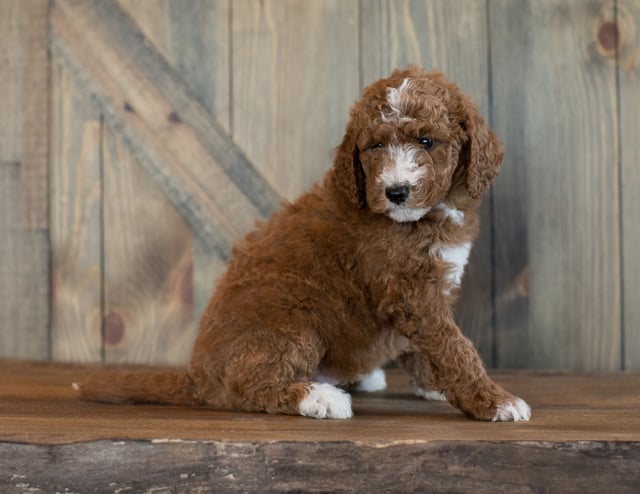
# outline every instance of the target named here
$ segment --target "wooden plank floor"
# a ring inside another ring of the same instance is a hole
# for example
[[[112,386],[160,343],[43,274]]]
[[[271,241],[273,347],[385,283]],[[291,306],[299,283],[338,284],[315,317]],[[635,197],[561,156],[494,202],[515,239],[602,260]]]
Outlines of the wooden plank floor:
[[[206,409],[157,406],[109,405],[77,401],[69,384],[84,377],[93,367],[88,366],[0,361],[0,492],[25,492],[29,489],[65,492],[165,489],[169,492],[188,492],[194,489],[204,492],[284,492],[289,490],[316,492],[371,492],[371,485],[378,485],[378,492],[462,491],[489,489],[493,492],[538,491],[579,492],[637,492],[640,481],[640,374],[578,375],[558,373],[492,372],[495,380],[528,401],[534,411],[530,423],[483,423],[470,420],[446,403],[428,402],[413,397],[406,377],[398,371],[388,371],[389,389],[382,393],[354,394],[354,419],[339,421],[324,421],[298,417],[223,412]]]

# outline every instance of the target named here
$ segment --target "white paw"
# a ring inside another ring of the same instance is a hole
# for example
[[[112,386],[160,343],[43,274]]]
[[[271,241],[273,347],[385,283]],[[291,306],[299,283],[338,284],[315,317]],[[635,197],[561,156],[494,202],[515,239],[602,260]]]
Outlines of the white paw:
[[[446,397],[443,392],[432,390],[425,390],[414,385],[413,389],[416,396],[423,398],[427,400],[438,401],[447,401]]]
[[[366,375],[362,376],[359,383],[356,387],[356,390],[359,391],[372,392],[384,390],[387,386],[385,371],[379,368]]]
[[[344,419],[352,417],[351,396],[347,393],[330,384],[322,383],[312,383],[308,395],[299,402],[299,411],[301,415],[322,419],[323,418],[329,418]]]
[[[531,408],[525,401],[519,398],[518,397],[499,406],[497,412],[491,421],[528,421],[531,416]]]

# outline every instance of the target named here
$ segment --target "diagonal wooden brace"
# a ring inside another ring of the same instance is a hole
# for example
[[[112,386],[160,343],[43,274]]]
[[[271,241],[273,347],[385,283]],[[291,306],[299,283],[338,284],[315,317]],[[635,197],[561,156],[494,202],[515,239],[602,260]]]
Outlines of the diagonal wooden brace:
[[[230,256],[230,245],[253,226],[255,220],[267,218],[278,206],[279,196],[190,90],[178,73],[149,43],[131,18],[112,0],[53,0],[50,14],[50,41],[53,53],[91,93],[109,125],[115,128],[153,178],[158,182],[198,235],[225,260]]]

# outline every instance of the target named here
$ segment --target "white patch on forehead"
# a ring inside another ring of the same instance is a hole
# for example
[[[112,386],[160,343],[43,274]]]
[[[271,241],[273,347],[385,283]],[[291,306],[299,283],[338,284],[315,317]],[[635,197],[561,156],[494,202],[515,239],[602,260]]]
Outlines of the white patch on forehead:
[[[471,242],[467,242],[458,245],[442,246],[436,250],[436,255],[446,262],[449,266],[446,276],[446,281],[449,286],[445,289],[444,293],[449,294],[452,288],[460,286],[465,267],[467,263],[471,246]]]
[[[416,149],[409,146],[402,146],[390,145],[388,150],[391,160],[390,165],[384,168],[379,179],[385,187],[406,184],[412,186],[416,185],[422,173],[419,166],[415,160]]]
[[[391,207],[387,213],[387,216],[393,220],[400,223],[407,222],[412,222],[420,220],[424,216],[429,212],[431,208],[414,208],[403,206],[395,206]]]
[[[400,114],[402,111],[402,99],[404,91],[410,86],[410,79],[406,77],[398,88],[387,88],[387,101],[393,112]]]
[[[411,80],[406,77],[398,88],[389,87],[386,91],[387,95],[387,102],[390,108],[390,112],[381,111],[381,116],[383,121],[388,121],[393,118],[403,121],[411,120],[413,119],[403,114],[404,110],[403,100],[405,91],[411,86]]]

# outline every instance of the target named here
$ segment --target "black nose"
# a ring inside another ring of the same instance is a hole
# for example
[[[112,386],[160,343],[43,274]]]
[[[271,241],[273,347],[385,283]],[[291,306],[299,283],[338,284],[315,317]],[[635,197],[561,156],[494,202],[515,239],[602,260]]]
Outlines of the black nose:
[[[409,195],[409,187],[406,185],[397,185],[395,186],[387,187],[385,191],[385,195],[392,203],[397,204],[401,204],[406,200]]]

